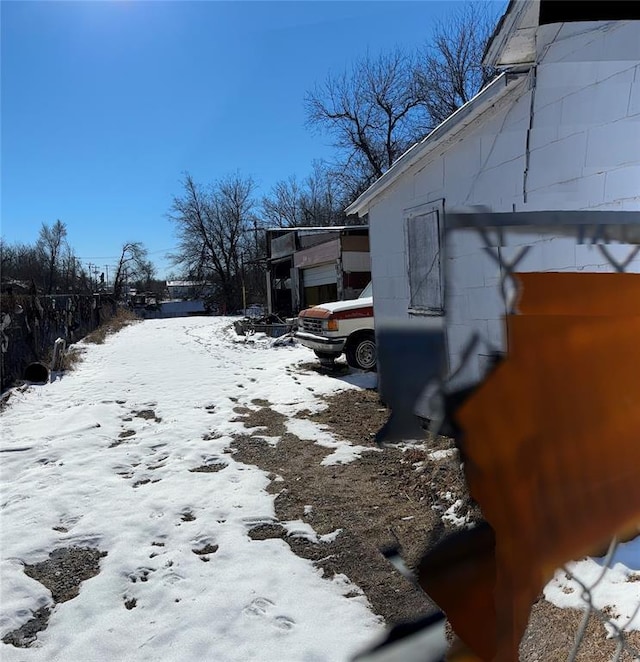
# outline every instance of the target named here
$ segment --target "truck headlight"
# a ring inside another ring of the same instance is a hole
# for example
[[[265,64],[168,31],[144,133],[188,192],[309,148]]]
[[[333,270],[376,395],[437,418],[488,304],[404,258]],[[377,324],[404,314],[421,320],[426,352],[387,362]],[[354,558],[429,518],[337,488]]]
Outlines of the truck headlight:
[[[325,321],[325,329],[328,331],[338,331],[338,320],[334,319],[329,319]]]

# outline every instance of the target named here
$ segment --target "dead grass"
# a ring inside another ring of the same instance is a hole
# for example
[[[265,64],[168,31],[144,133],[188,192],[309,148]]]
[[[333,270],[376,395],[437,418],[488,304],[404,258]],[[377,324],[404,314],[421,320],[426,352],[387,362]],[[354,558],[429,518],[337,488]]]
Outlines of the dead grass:
[[[74,347],[67,348],[63,355],[62,360],[61,366],[63,372],[72,371],[78,363],[82,361],[84,352],[84,350],[80,348],[74,346]]]
[[[116,333],[133,322],[140,321],[138,317],[132,312],[124,308],[118,308],[116,314],[107,322],[96,329],[85,337],[84,340],[86,343],[103,344],[107,336]]]

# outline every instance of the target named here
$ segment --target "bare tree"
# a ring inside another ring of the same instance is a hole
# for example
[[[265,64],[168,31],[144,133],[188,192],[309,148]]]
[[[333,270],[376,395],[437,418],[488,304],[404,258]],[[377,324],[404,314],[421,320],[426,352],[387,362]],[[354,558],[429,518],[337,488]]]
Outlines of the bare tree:
[[[477,2],[453,3],[454,8],[446,18],[436,23],[428,43],[416,60],[415,76],[417,94],[425,108],[432,127],[442,122],[483,88],[495,76],[495,71],[482,66],[483,55],[496,23],[495,3]]]
[[[81,266],[80,261],[76,256],[72,247],[66,243],[60,257],[59,274],[58,276],[61,288],[66,293],[75,293],[79,291],[85,291],[87,288],[87,282],[86,275]]]
[[[303,216],[305,220],[305,224],[317,226],[338,225],[343,224],[345,220],[344,209],[350,201],[349,197],[334,169],[322,161],[314,161],[312,172],[305,178],[302,200]]]
[[[36,245],[22,243],[8,244],[3,241],[2,250],[2,268],[1,272],[3,283],[9,283],[14,280],[24,286],[31,285],[35,288],[42,289],[47,281],[48,271],[48,263],[43,251]]]
[[[148,252],[141,242],[125,242],[122,247],[116,268],[113,283],[113,293],[116,300],[123,297],[125,284],[129,281],[133,281],[147,277],[152,278],[154,273],[154,267],[148,259]]]
[[[188,173],[183,180],[183,196],[175,196],[169,217],[177,224],[178,250],[171,256],[175,266],[180,266],[183,272],[193,278],[212,281],[218,286],[221,300],[228,310],[238,306],[241,291],[240,280],[244,273],[245,256],[250,256],[253,244],[257,245],[258,223],[254,210],[255,206],[254,196],[255,184],[252,179],[237,173],[216,182],[206,189],[195,183]]]
[[[66,225],[58,220],[51,226],[42,224],[36,246],[42,253],[47,264],[47,283],[46,288],[48,295],[53,292],[55,278],[59,265],[61,254],[65,246],[67,233]]]
[[[473,96],[489,81],[494,72],[482,68],[482,57],[496,20],[494,3],[476,2],[464,4],[452,3],[453,12],[436,25],[426,48],[415,53],[406,53],[399,49],[375,58],[368,56],[356,62],[350,71],[330,76],[305,97],[308,124],[331,135],[339,152],[335,170],[335,177],[340,187],[352,200],[392,166],[399,156]]]
[[[269,194],[262,199],[261,206],[263,219],[268,226],[275,227],[295,227],[304,224],[301,201],[303,192],[295,176],[291,176],[286,180],[281,180],[273,186]]]
[[[416,138],[416,127],[423,123],[424,110],[416,93],[416,82],[413,56],[397,49],[389,54],[383,54],[376,58],[366,57],[356,62],[350,71],[337,75],[329,75],[324,83],[307,94],[305,99],[308,122],[311,126],[319,127],[333,136],[335,146],[344,153],[344,168],[354,168],[370,181],[380,177]]]
[[[31,285],[35,291],[73,293],[89,291],[87,275],[66,239],[66,228],[59,222],[50,227],[43,225],[40,231],[38,239],[34,244],[17,243],[10,244],[0,239],[0,273],[4,284],[11,285],[14,280],[23,286]]]
[[[294,176],[276,183],[269,194],[263,198],[261,206],[263,220],[269,227],[325,226],[341,224],[345,222],[344,209],[349,201],[340,183],[339,176],[323,162],[315,160],[310,174],[300,183]]]

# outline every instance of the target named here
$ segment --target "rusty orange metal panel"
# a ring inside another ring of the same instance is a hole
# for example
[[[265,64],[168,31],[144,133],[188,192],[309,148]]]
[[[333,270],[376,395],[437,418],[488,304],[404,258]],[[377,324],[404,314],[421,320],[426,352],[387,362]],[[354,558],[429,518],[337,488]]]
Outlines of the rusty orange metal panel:
[[[509,355],[456,413],[464,435],[460,443],[469,489],[495,533],[495,593],[497,645],[495,659],[504,662],[516,661],[519,641],[525,629],[531,604],[556,567],[570,560],[601,549],[613,535],[633,531],[640,521],[640,482],[636,473],[640,462],[640,314],[640,278],[618,278],[627,274],[518,274],[524,289],[519,309],[527,314],[507,318],[510,346]],[[486,641],[465,642],[479,654]]]
[[[640,314],[640,274],[630,273],[611,273],[533,272],[515,274],[516,279],[520,284],[520,297],[517,311],[521,314],[570,315],[617,315]]]

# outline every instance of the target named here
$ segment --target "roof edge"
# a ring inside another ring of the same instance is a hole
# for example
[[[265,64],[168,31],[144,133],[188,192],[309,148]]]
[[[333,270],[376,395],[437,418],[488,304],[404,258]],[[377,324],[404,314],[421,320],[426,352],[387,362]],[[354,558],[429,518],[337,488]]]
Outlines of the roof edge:
[[[531,0],[510,0],[509,4],[505,12],[499,21],[485,51],[482,64],[486,67],[499,67],[501,57],[508,45],[510,40],[518,29],[522,22],[531,4]]]
[[[377,180],[352,203],[345,210],[346,215],[357,214],[362,217],[368,212],[371,202],[388,188],[403,174],[413,166],[446,138],[452,136],[455,130],[460,130],[465,127],[511,90],[529,73],[525,71],[503,72],[434,129],[424,138],[411,147]]]
[[[346,230],[359,230],[368,228],[368,224],[362,223],[358,224],[335,226],[302,226],[280,227],[273,227],[259,228],[259,230],[263,230],[269,232],[275,232],[280,231],[284,232],[295,231],[308,231],[312,232],[331,231],[336,232]]]

